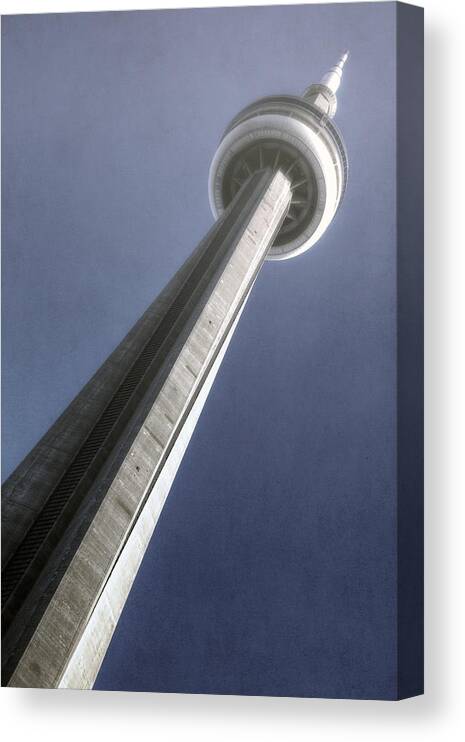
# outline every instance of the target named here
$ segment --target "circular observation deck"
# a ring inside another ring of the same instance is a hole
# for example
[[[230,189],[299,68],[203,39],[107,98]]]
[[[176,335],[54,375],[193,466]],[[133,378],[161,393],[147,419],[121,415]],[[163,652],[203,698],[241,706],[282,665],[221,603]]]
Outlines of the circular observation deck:
[[[348,166],[345,147],[341,136],[329,117],[318,108],[302,98],[291,96],[274,96],[259,100],[246,108],[235,117],[224,134],[211,165],[209,179],[209,197],[214,217],[220,216],[250,176],[263,168],[280,169],[291,180],[292,198],[288,213],[266,259],[283,260],[303,253],[319,239],[331,222],[342,199],[346,187]]]

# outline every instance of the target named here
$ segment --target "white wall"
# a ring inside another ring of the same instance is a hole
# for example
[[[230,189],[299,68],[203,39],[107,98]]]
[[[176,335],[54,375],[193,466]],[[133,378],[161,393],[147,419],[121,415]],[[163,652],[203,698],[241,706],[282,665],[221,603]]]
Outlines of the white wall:
[[[426,18],[427,83],[426,242],[426,520],[427,551],[426,572],[426,696],[398,703],[139,694],[2,690],[0,694],[0,726],[7,739],[30,738],[72,742],[79,739],[150,739],[228,742],[254,739],[275,742],[301,740],[408,740],[426,742],[464,738],[465,684],[465,599],[465,537],[465,370],[464,329],[465,305],[465,193],[458,166],[464,167],[464,90],[460,77],[465,64],[465,3],[461,0],[425,0]],[[1,13],[50,11],[93,10],[239,4],[231,2],[129,0],[1,0]]]

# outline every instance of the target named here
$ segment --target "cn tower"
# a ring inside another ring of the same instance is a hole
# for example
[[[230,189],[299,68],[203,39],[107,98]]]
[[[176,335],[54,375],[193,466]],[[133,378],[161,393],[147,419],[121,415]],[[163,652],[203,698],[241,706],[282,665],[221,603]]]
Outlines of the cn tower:
[[[301,96],[277,95],[260,99],[242,110],[226,129],[212,161],[209,178],[209,199],[216,222],[181,268],[71,404],[8,479],[3,488],[2,591],[3,683],[18,687],[92,687],[184,453],[224,355],[264,260],[281,261],[301,255],[321,238],[330,225],[342,201],[347,184],[348,160],[342,137],[333,122],[347,51],[319,82],[310,86]]]

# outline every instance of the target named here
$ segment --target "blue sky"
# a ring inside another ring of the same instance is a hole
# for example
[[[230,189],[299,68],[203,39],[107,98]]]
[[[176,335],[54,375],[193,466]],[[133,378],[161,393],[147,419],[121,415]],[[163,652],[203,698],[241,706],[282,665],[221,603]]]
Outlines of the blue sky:
[[[395,684],[395,4],[357,4],[11,17],[3,21],[3,479],[16,466],[98,367],[188,255],[212,223],[207,194],[208,168],[219,138],[233,115],[256,98],[275,93],[300,93],[350,48],[336,119],[346,141],[351,171],[345,200],[331,228],[311,251],[293,261],[265,264],[227,354],[153,538],[98,679],[97,688],[294,695],[390,696]]]

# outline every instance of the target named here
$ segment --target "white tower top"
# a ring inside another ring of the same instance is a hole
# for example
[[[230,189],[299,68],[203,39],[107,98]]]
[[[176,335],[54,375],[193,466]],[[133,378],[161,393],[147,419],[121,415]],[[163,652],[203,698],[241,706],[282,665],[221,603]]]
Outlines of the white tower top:
[[[322,77],[321,82],[311,85],[302,96],[276,95],[255,101],[237,115],[226,129],[212,162],[209,177],[209,197],[213,214],[217,218],[235,197],[252,174],[265,168],[282,171],[291,181],[292,199],[285,219],[267,255],[267,260],[283,260],[302,254],[318,241],[330,225],[343,197],[347,181],[348,167],[347,155],[342,137],[332,121],[337,107],[336,93],[340,86],[343,68],[348,58],[348,52],[344,52],[336,64]]]

